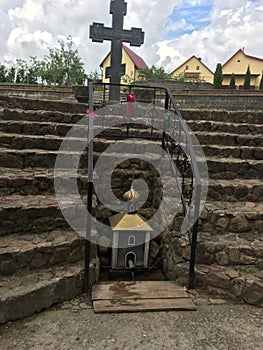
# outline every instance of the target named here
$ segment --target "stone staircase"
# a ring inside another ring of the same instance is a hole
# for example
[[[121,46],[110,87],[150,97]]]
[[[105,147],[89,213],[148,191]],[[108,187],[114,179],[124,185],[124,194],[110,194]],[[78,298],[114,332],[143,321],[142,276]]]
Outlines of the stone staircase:
[[[196,269],[197,285],[211,293],[256,305],[263,306],[263,180],[263,120],[261,112],[225,111],[207,111],[185,110],[183,115],[189,126],[195,134],[203,148],[207,161],[209,172],[209,188],[206,204],[199,220],[199,229],[197,250]],[[170,257],[163,260],[168,277],[187,285],[187,271],[188,265],[184,262],[189,260],[190,248],[188,243],[179,239],[175,244],[169,241],[166,247],[165,255]]]
[[[58,150],[63,138],[73,125],[85,115],[85,105],[73,103],[10,98],[0,98],[0,290],[0,323],[29,315],[53,304],[72,297],[81,292],[84,263],[84,240],[71,229],[60,212],[54,192],[53,171]],[[199,241],[197,256],[197,284],[212,292],[234,295],[238,299],[260,304],[262,299],[254,297],[258,290],[262,291],[262,269],[263,239],[262,235],[263,213],[262,203],[263,193],[262,179],[263,175],[262,138],[263,125],[260,113],[205,111],[183,111],[183,115],[203,146],[208,162],[210,181],[207,203],[200,220]],[[187,243],[180,242],[180,246],[173,244],[167,245],[164,250],[163,266],[167,277],[185,283],[189,256],[189,247]],[[102,138],[95,145],[95,157],[112,142]],[[85,170],[80,176],[80,189],[85,193],[86,177]],[[83,155],[79,166],[84,168],[87,163],[87,156]]]
[[[59,209],[54,190],[54,166],[58,149],[63,137],[74,123],[85,115],[85,106],[74,103],[65,103],[1,97],[0,102],[0,258],[0,323],[30,315],[54,304],[73,297],[81,293],[83,282],[85,240],[75,233],[65,221]],[[82,176],[83,187],[87,179]]]

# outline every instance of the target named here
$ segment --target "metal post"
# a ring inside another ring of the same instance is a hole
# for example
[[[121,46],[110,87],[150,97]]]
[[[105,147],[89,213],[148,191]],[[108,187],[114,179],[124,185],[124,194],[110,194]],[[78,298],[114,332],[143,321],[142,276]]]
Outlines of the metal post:
[[[188,288],[190,289],[194,289],[195,285],[195,270],[196,250],[197,241],[198,229],[198,222],[199,220],[197,219],[193,226],[192,238],[191,243],[191,251],[189,267],[189,281]],[[200,206],[201,186],[200,180],[199,182],[196,186],[196,195],[194,199],[195,202],[196,200],[195,207],[195,217],[197,217],[199,212]]]
[[[191,251],[189,269],[189,281],[188,288],[190,289],[194,289],[195,285],[195,267],[196,249],[197,238],[198,226],[198,220],[197,220],[194,225],[193,228],[191,244]]]
[[[90,111],[88,123],[89,127],[88,132],[88,178],[87,199],[87,209],[91,216],[92,214],[92,205],[93,183],[93,126],[93,83],[89,81],[89,109]],[[89,292],[91,284],[90,281],[90,243],[91,235],[92,221],[87,218],[86,232],[85,253],[85,270],[84,275],[83,292]]]

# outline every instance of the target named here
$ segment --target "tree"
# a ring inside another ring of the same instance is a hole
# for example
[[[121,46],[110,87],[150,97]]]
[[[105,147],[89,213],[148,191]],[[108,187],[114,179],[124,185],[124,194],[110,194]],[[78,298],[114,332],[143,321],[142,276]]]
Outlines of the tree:
[[[262,90],[263,90],[263,71],[262,69],[261,81],[260,79],[259,89]]]
[[[5,65],[1,64],[0,65],[0,82],[5,83],[3,82],[7,82],[7,75],[8,73],[6,68]]]
[[[139,69],[138,74],[138,78],[142,80],[165,80],[170,79],[170,75],[167,73],[165,71],[163,67],[160,67],[158,68],[153,65],[149,68]]]
[[[244,82],[244,89],[250,89],[250,86],[251,76],[249,64],[248,66],[245,77]]]
[[[83,84],[86,78],[85,72],[83,67],[84,65],[78,55],[78,50],[74,48],[74,44],[71,37],[69,36],[66,43],[62,40],[58,41],[60,48],[49,48],[49,55],[44,56],[44,64],[41,66],[45,67],[45,71],[44,78],[48,84],[60,85],[71,86],[75,84]]]
[[[222,69],[222,65],[219,63],[218,62],[214,76],[214,80],[213,84],[215,89],[220,89],[222,88],[223,76]]]
[[[87,78],[84,70],[84,66],[78,54],[78,50],[76,49],[71,37],[69,36],[66,42],[62,40],[58,42],[60,47],[56,48],[48,48],[49,52],[42,60],[39,60],[35,57],[30,57],[30,61],[29,63],[22,59],[18,59],[14,62],[7,62],[7,69],[4,65],[0,65],[0,81],[12,83],[17,83],[34,84],[40,81],[44,84],[45,83],[53,85],[62,85],[71,86],[77,84],[83,84]]]
[[[11,66],[7,71],[7,80],[5,80],[9,83],[14,83],[15,81],[16,74],[16,70],[14,66]]]
[[[181,73],[177,73],[174,77],[173,75],[173,79],[179,82],[188,82],[186,83],[192,82],[197,83],[201,83],[205,82],[205,80],[197,74],[192,76],[187,76],[185,72],[179,72]]]
[[[235,76],[235,75],[236,74],[232,73],[230,81],[230,89],[236,89]]]
[[[92,81],[96,81],[100,79],[99,73],[96,69],[95,71],[91,72],[87,75],[87,78]]]

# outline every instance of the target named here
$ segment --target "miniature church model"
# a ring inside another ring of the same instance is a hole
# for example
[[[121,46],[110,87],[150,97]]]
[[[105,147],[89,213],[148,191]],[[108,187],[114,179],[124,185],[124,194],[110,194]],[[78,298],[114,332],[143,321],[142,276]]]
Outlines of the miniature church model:
[[[125,202],[125,212],[117,214],[109,218],[113,236],[113,244],[111,262],[111,269],[133,269],[148,268],[149,248],[152,229],[142,216],[135,212],[134,198],[137,199],[138,193],[134,191],[133,186],[131,189],[124,194],[123,198]]]

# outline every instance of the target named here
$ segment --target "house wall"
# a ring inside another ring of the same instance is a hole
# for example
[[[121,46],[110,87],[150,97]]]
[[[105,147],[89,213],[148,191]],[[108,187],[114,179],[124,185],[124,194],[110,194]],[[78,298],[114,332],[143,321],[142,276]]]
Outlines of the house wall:
[[[173,72],[171,73],[172,77],[175,77],[177,74],[184,73],[186,74],[189,73],[199,74],[199,78],[209,83],[213,83],[213,75],[203,64],[200,60],[194,57],[193,57],[183,65],[177,69]],[[197,68],[199,65],[199,71]],[[186,69],[187,67],[188,65],[188,69]]]
[[[132,61],[129,56],[123,48],[122,50],[122,63],[127,65],[126,66],[125,75],[128,75],[132,81],[133,80],[134,80],[138,73]],[[102,82],[105,83],[110,83],[110,80],[105,78],[106,67],[109,67],[110,65],[111,54],[110,56],[109,54],[103,63],[102,76]],[[124,83],[125,77],[126,76],[122,76],[121,78],[121,82]]]
[[[240,51],[222,67],[223,74],[228,76],[224,76],[223,85],[230,85],[231,74],[233,73],[235,74],[236,86],[243,86],[244,82],[245,76],[248,66],[250,66],[251,78],[251,86],[259,87],[261,77],[263,68],[263,61],[252,57],[247,56],[241,51]]]

